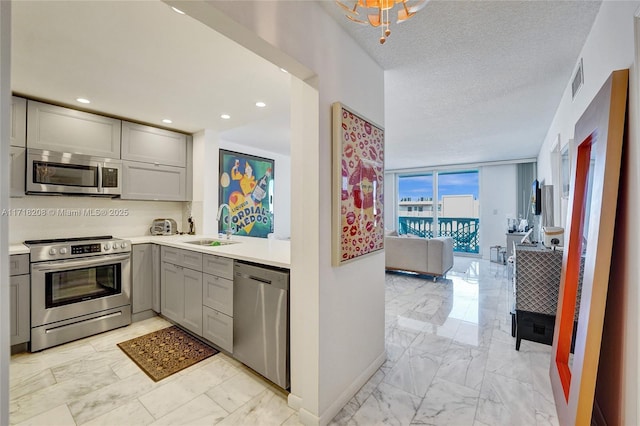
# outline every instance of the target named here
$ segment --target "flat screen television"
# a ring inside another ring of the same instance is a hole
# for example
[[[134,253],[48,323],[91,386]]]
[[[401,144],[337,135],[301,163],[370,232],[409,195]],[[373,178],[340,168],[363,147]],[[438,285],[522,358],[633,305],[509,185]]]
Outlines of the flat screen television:
[[[541,189],[538,180],[534,180],[532,184],[531,197],[531,210],[533,215],[541,215]]]

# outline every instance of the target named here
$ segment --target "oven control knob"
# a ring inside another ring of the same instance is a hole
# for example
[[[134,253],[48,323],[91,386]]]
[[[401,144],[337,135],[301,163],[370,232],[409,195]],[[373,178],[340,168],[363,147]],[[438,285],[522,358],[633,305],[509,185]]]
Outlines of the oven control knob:
[[[111,249],[111,245],[108,243],[107,242],[104,246],[105,251],[106,250],[110,250]]]
[[[49,255],[55,255],[57,254],[57,250],[55,248],[51,248],[49,251]]]
[[[65,248],[61,248],[59,252],[59,253],[63,255],[67,253],[67,249]]]
[[[124,243],[121,243],[121,248],[124,249],[127,247],[127,243],[126,242],[122,242]]]

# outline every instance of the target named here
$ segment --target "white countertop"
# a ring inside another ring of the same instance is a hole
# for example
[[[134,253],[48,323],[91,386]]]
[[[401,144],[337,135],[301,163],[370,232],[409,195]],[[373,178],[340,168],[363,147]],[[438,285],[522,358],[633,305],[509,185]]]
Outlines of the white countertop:
[[[238,243],[220,246],[204,246],[193,244],[187,242],[203,239],[213,239],[227,241],[224,237],[221,239],[216,235],[190,235],[156,236],[147,235],[139,237],[119,237],[130,240],[134,244],[152,243],[157,244],[211,254],[283,268],[290,269],[290,241],[286,240],[282,240],[236,236],[232,236],[230,240]]]
[[[290,241],[282,240],[235,236],[231,236],[231,241],[238,242],[234,244],[213,247],[186,243],[201,239],[221,239],[216,235],[190,235],[156,236],[147,235],[136,237],[118,237],[130,240],[132,244],[152,243],[211,254],[283,268],[290,269]],[[9,255],[29,254],[29,248],[23,244],[13,244],[9,246]]]
[[[9,253],[10,255],[23,254],[29,254],[29,248],[23,244],[11,244],[9,247]]]

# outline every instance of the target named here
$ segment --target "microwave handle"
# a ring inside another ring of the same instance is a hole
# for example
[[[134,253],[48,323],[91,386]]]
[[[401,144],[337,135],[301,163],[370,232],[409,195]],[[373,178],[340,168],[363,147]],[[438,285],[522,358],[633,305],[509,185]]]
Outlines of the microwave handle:
[[[90,267],[103,266],[111,264],[130,260],[130,253],[125,254],[115,255],[98,256],[91,258],[87,258],[80,260],[71,259],[73,260],[55,261],[31,264],[32,271],[47,272],[52,272],[68,270],[69,268],[82,267]]]
[[[102,193],[104,192],[103,187],[103,167],[102,163],[97,165],[98,169],[98,184],[97,191],[98,193]]]

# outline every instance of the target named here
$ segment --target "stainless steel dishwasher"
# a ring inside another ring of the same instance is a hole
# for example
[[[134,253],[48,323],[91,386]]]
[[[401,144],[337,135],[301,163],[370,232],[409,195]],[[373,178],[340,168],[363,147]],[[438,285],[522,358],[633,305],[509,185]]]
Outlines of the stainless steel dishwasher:
[[[233,356],[238,360],[284,389],[289,389],[289,271],[282,269],[272,269],[235,260],[234,270],[233,313]]]

